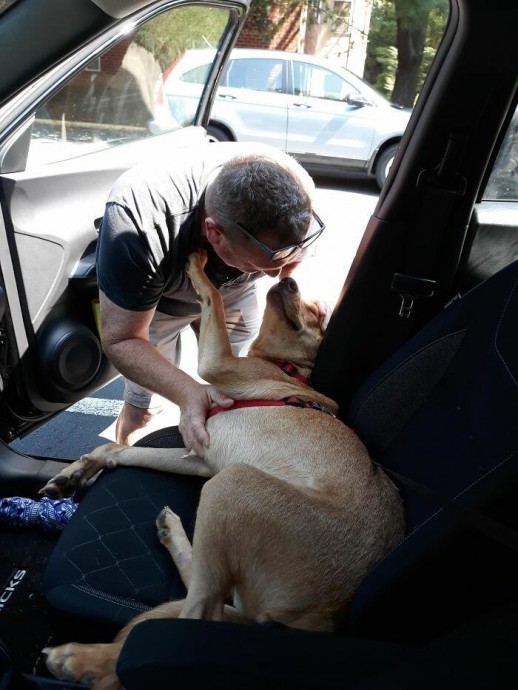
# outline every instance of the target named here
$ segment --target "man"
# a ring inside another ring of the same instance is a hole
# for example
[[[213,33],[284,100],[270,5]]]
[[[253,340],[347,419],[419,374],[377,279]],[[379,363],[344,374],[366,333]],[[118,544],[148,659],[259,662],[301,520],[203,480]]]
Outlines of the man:
[[[126,379],[124,403],[116,425],[116,441],[130,445],[147,432],[154,417],[160,412],[164,397],[180,407],[180,428],[186,448],[202,455],[209,440],[205,425],[208,410],[215,404],[229,406],[234,402],[211,386],[200,383],[178,368],[181,332],[190,325],[195,328],[201,310],[185,270],[187,255],[196,247],[206,247],[209,256],[206,271],[223,296],[230,338],[234,355],[246,354],[260,324],[254,282],[261,275],[286,276],[301,259],[304,247],[318,237],[324,227],[312,210],[311,194],[315,190],[311,179],[293,159],[275,149],[254,144],[218,143],[174,152],[174,159],[166,163],[141,166],[124,174],[112,189],[100,229],[97,258],[103,346],[108,357]]]

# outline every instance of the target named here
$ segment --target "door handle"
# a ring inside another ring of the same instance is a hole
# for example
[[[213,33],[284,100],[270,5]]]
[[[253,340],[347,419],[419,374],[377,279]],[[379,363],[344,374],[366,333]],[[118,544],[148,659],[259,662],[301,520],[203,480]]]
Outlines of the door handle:
[[[301,109],[310,109],[312,106],[310,104],[304,103],[293,103],[294,106]]]
[[[236,96],[228,94],[218,94],[218,99],[227,100],[236,100]]]

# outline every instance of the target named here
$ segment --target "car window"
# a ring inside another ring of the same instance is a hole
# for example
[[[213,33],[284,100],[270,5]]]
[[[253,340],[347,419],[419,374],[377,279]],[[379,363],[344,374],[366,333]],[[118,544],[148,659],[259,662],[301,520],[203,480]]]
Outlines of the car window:
[[[197,84],[205,84],[211,65],[210,63],[189,70],[180,76],[180,80],[185,82]]]
[[[294,61],[293,66],[294,90],[295,95],[317,98],[336,100],[343,100],[349,94],[358,92],[358,90],[352,86],[337,74],[323,67],[299,61]]]
[[[518,201],[518,108],[514,114],[509,126],[498,155],[484,194],[484,200],[497,200],[501,201],[505,200]]]
[[[202,93],[200,87],[187,112],[182,107],[182,117],[177,119],[169,97],[164,95],[164,82],[172,67],[192,48],[212,46],[215,54],[228,25],[229,13],[227,9],[214,7],[193,6],[173,9],[150,20],[93,61],[50,98],[35,114],[29,158],[29,164],[54,162],[191,125]],[[191,78],[198,84],[204,83],[209,71],[210,63],[190,70]]]
[[[267,58],[265,59],[246,59],[234,59],[227,69],[225,84],[230,87],[237,88],[246,88],[261,91],[283,93],[283,64],[281,60]]]

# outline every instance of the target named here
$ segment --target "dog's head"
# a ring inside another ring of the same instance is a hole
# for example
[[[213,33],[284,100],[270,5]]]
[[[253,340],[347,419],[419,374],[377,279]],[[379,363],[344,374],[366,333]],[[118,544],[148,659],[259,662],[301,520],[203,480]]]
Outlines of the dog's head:
[[[249,355],[270,359],[279,359],[312,369],[318,348],[322,339],[322,314],[317,302],[305,302],[301,297],[297,283],[291,278],[284,278],[270,289],[267,295],[266,306],[261,327],[258,336],[250,348]]]

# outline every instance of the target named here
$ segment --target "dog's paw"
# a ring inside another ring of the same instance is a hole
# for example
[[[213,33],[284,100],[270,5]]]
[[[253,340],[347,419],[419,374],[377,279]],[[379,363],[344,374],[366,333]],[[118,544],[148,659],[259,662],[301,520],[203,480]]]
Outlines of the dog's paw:
[[[104,690],[118,690],[121,686],[115,674],[115,668],[120,646],[116,644],[89,644],[69,643],[55,648],[44,648],[43,653],[47,655],[46,665],[50,672],[56,677],[67,682],[78,682]]]
[[[68,466],[61,472],[50,480],[38,493],[51,499],[67,498],[73,496],[75,492],[84,487],[88,481],[90,479],[101,470],[105,468],[111,468],[116,466],[116,455],[120,450],[126,447],[115,444],[106,444],[83,456],[78,460]]]
[[[187,271],[191,277],[191,273],[203,273],[208,257],[206,249],[198,249],[189,254],[187,264]]]
[[[39,494],[50,499],[59,499],[72,497],[79,489],[83,487],[86,482],[84,475],[80,467],[78,469],[69,474],[61,473],[52,478],[48,482],[43,488],[39,490]]]
[[[175,533],[184,533],[184,532],[180,517],[167,506],[159,513],[156,519],[157,535],[161,543],[165,545]]]

